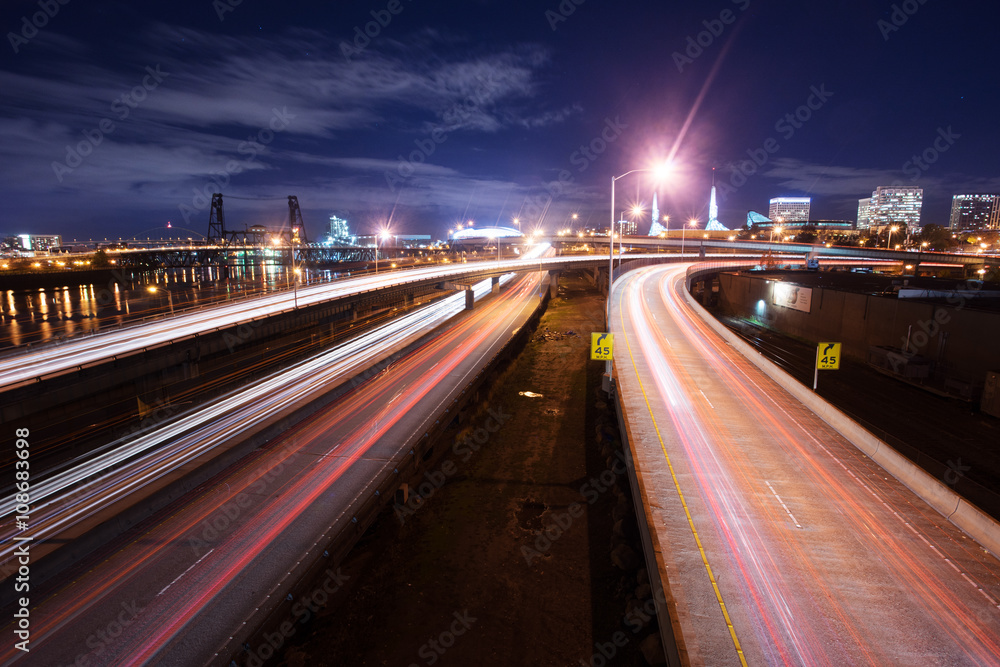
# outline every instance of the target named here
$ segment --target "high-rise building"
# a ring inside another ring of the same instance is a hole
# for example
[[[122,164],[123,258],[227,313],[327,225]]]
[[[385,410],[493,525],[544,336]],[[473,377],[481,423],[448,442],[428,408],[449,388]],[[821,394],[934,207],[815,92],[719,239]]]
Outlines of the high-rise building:
[[[962,194],[953,196],[953,200],[950,219],[950,228],[955,231],[976,231],[985,229],[1000,230],[1000,195],[990,194]]]
[[[870,216],[871,196],[859,199],[856,228],[860,230],[869,228]]]
[[[329,220],[328,237],[330,242],[336,244],[352,244],[352,238],[349,229],[347,220],[341,218],[335,215],[330,215]]]
[[[638,234],[638,223],[634,220],[619,220],[618,225],[618,232],[626,236],[633,236]]]
[[[783,222],[806,221],[810,220],[810,214],[811,198],[805,197],[779,197],[770,199],[769,212],[768,217],[772,220],[777,220],[780,218]]]
[[[918,187],[890,186],[878,186],[872,195],[869,211],[869,227],[879,229],[894,225],[901,226],[903,231],[919,226],[921,213],[923,190]]]
[[[20,234],[19,238],[21,242],[21,249],[25,251],[42,252],[49,252],[51,249],[60,247],[62,243],[60,235]]]

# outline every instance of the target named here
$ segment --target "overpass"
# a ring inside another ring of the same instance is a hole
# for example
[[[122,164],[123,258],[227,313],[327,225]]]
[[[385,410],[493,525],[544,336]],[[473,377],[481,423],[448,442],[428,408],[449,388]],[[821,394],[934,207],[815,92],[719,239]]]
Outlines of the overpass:
[[[632,458],[633,488],[649,569],[658,574],[661,630],[671,665],[823,664],[995,664],[1000,643],[1000,526],[936,481],[744,345],[702,309],[687,291],[698,270],[678,264],[638,268],[616,281],[612,295],[610,330],[615,334],[614,371],[620,420]]]
[[[916,265],[925,262],[933,262],[937,264],[952,264],[970,268],[1000,264],[1000,257],[982,254],[952,253],[927,251],[895,250],[883,248],[868,248],[782,242],[706,239],[693,234],[687,239],[629,236],[615,242],[636,249],[679,249],[683,246],[687,252],[719,252],[754,253],[759,254],[769,252],[784,254],[812,254],[820,257],[883,260]],[[608,245],[607,236],[557,237],[540,237],[538,241],[560,244],[584,242],[599,247]]]
[[[201,334],[258,322],[262,319],[336,300],[342,301],[346,308],[370,308],[393,299],[405,300],[416,291],[434,287],[442,289],[462,289],[483,279],[494,279],[512,272],[539,270],[554,272],[577,268],[591,269],[600,286],[607,282],[608,256],[586,255],[528,259],[483,260],[474,262],[446,263],[301,287],[295,290],[269,294],[239,302],[224,304],[76,338],[15,351],[0,359],[0,391],[57,374],[69,372],[193,338]],[[686,257],[698,256],[704,259],[760,259],[756,246],[728,243],[716,247],[730,252],[706,253],[707,245],[695,255],[687,252]],[[834,252],[832,248],[824,248],[821,254],[835,262],[899,261],[896,255],[885,256],[879,251]],[[681,255],[658,253],[616,255],[616,264],[680,261]],[[782,263],[803,261],[804,255],[784,252],[775,258]],[[795,248],[781,247],[785,251]]]
[[[675,486],[676,495],[682,500],[686,497],[695,508],[689,516],[687,526],[680,525],[691,532],[695,541],[699,539],[698,535],[704,535],[707,546],[702,563],[693,563],[696,576],[707,571],[710,584],[715,588],[714,593],[710,587],[707,610],[703,601],[701,607],[689,607],[687,612],[680,612],[683,602],[689,600],[698,604],[698,587],[704,588],[704,581],[691,583],[691,589],[685,589],[680,580],[676,580],[676,587],[665,576],[662,580],[668,582],[667,595],[668,602],[662,618],[670,618],[676,622],[675,633],[681,643],[679,648],[692,664],[697,664],[698,659],[708,656],[705,664],[724,664],[735,656],[740,659],[748,655],[754,658],[778,661],[785,659],[793,662],[795,656],[805,656],[802,661],[808,662],[821,656],[813,654],[793,653],[800,648],[789,649],[782,633],[786,633],[789,623],[787,619],[778,619],[773,626],[776,630],[765,628],[763,633],[754,630],[755,624],[769,624],[770,620],[763,616],[758,621],[756,615],[758,610],[772,611],[779,608],[787,589],[779,587],[778,596],[769,598],[756,606],[740,606],[732,601],[729,591],[730,582],[739,580],[739,576],[746,576],[746,572],[751,572],[753,581],[759,586],[755,588],[747,588],[752,592],[747,594],[752,598],[754,593],[763,590],[769,594],[771,585],[778,576],[767,572],[762,575],[754,574],[749,568],[746,561],[738,561],[735,567],[713,565],[715,557],[709,537],[713,528],[701,528],[701,532],[696,532],[696,523],[705,520],[710,526],[721,525],[722,520],[728,520],[734,516],[737,524],[746,519],[750,514],[741,514],[738,506],[734,515],[714,519],[703,508],[715,502],[712,497],[702,501],[704,504],[700,514],[696,506],[697,500],[694,492],[682,497],[680,487]],[[458,265],[449,265],[389,274],[375,278],[370,276],[365,279],[360,279],[299,289],[296,294],[270,295],[242,303],[184,315],[130,328],[127,335],[112,339],[110,334],[103,334],[93,338],[101,340],[101,345],[94,346],[89,352],[93,354],[92,360],[100,362],[102,354],[128,355],[136,350],[138,345],[169,345],[180,336],[198,336],[199,332],[208,331],[223,325],[229,326],[241,322],[252,321],[256,318],[272,317],[276,313],[294,312],[299,309],[305,309],[334,300],[367,299],[385,298],[392,293],[405,295],[406,290],[437,285],[445,286],[449,282],[458,285],[468,284],[474,280],[491,279],[515,271],[529,271],[540,269],[555,272],[572,268],[586,268],[596,271],[606,271],[608,260],[607,256],[587,256],[583,257],[566,257],[538,260],[511,260],[499,262],[482,262]],[[704,648],[710,641],[712,646],[720,646],[723,650],[728,648],[725,642],[715,643],[709,629],[692,631],[690,623],[699,628],[703,625],[704,618],[714,619],[718,613],[725,620],[727,607],[733,611],[732,617],[723,625],[722,638],[731,642],[734,647],[732,654],[719,654],[719,662],[715,661],[715,655],[706,653]],[[989,561],[981,559],[977,560],[971,556],[972,551],[966,550],[958,557],[953,557],[952,561],[961,565],[963,575],[979,581],[984,571],[991,577],[997,572]],[[678,261],[683,258],[675,254],[662,254],[626,255],[623,259],[623,269],[646,262],[653,263]],[[662,470],[645,467],[646,462],[638,449],[633,449],[633,459],[636,463],[637,474],[643,485],[639,489],[646,489],[646,482],[651,482]],[[721,474],[732,472],[728,469],[719,468],[705,473],[704,479],[697,477],[698,471],[694,473],[688,472],[689,477],[685,479],[683,470],[677,479],[681,485],[692,479],[700,483],[708,478],[722,480]],[[647,519],[652,512],[656,515],[649,525],[655,525],[655,519],[665,519],[661,514],[669,505],[657,505],[658,500],[640,496],[645,502],[638,504],[646,508]],[[683,356],[682,369],[693,369],[686,372],[698,377],[706,376],[712,372],[721,373],[717,367],[696,370],[696,361],[694,356]],[[813,641],[825,641],[831,638],[828,634],[817,633],[811,636],[808,631],[803,631],[793,638],[792,644]],[[661,328],[669,317],[664,309],[653,311],[655,326],[647,324],[647,328],[654,330]],[[712,253],[712,258],[716,260],[716,270],[730,266],[725,260],[739,258],[733,254],[721,254]],[[973,650],[978,650],[983,640],[973,632],[966,632],[961,638],[969,643]],[[863,649],[850,648],[845,654],[849,659],[863,660],[866,655],[880,657],[876,652],[865,654]],[[623,288],[623,284],[632,279],[632,273],[639,276],[655,270],[651,268],[642,268],[626,275],[625,279],[617,283],[616,291]],[[829,531],[813,535],[813,541],[806,546],[816,548],[830,538]],[[633,406],[631,412],[624,412],[629,406],[624,406],[623,411],[628,417],[627,428],[632,436],[638,427],[633,424],[632,416],[636,414]],[[736,496],[737,487],[728,487],[720,494],[727,503]],[[809,586],[808,573],[799,568],[796,575],[803,588]],[[783,464],[779,458],[771,457],[768,464],[775,470],[788,466],[787,461]],[[939,634],[950,632],[962,632],[949,623],[938,623],[938,628],[943,628]],[[773,493],[779,503],[788,501],[789,494],[779,489]],[[752,549],[755,543],[751,541],[737,544],[733,551],[740,553],[744,547]],[[831,609],[837,611],[837,606],[831,603],[828,607],[819,608],[819,618],[827,619],[824,615]],[[64,365],[60,369],[47,369],[46,372],[72,372],[75,364]],[[176,564],[175,571],[180,573],[178,578],[183,577],[189,564]],[[693,430],[698,426],[697,422],[686,422],[678,432],[687,433],[689,425]],[[660,550],[660,560],[664,562],[663,545],[670,541],[665,538],[656,543]],[[173,596],[172,574],[163,581],[167,585],[161,593],[170,589]],[[13,382],[22,381],[32,381],[38,371],[33,371],[20,380],[14,378]],[[957,542],[961,537],[960,533],[945,533],[945,538]],[[987,582],[981,590],[988,590],[982,595],[993,595],[992,600],[997,598]],[[860,557],[850,561],[871,567],[871,563]],[[752,254],[744,258],[744,262],[753,263],[760,255]],[[623,372],[623,362],[616,359],[616,375]],[[380,399],[383,404],[396,400],[394,396],[390,399],[392,392]],[[933,524],[933,520],[922,515],[924,523],[919,525],[921,530],[925,528],[927,523]],[[738,405],[734,411],[744,416],[748,412],[745,404],[742,409]],[[836,592],[836,587],[831,584],[826,588],[821,589],[822,593]],[[724,575],[713,580],[710,566]],[[71,341],[55,347],[62,348],[69,348],[79,341]],[[801,262],[803,257],[787,256],[783,260]],[[705,393],[715,398],[715,388],[710,388],[706,385]],[[880,609],[877,605],[869,608],[862,607],[862,612],[866,613],[872,609],[877,613]],[[853,489],[849,502],[853,503],[860,493]],[[807,611],[798,613],[806,613],[815,608],[803,603],[799,607]],[[870,468],[865,469],[867,476],[873,478],[877,473]],[[623,377],[621,384],[623,401],[625,396],[626,382]],[[806,493],[809,489],[802,489],[800,485],[793,497],[798,498],[798,492]],[[940,576],[939,563],[933,569],[933,576]],[[811,513],[799,511],[794,516],[801,518],[800,514],[810,517]],[[369,432],[373,428],[370,424],[363,427],[362,433]],[[745,445],[753,439],[737,440],[738,444]],[[744,458],[754,459],[756,452],[752,454],[744,453]],[[886,548],[879,553],[885,556],[892,556]],[[216,508],[208,510],[207,516],[211,517],[213,512],[220,511]],[[378,428],[380,416],[376,415],[374,428]],[[74,353],[81,354],[87,350],[79,347]],[[670,533],[670,540],[677,539],[678,533]],[[948,659],[954,658],[957,654],[949,653],[944,657]],[[685,547],[678,538],[677,550]],[[937,526],[932,525],[926,530],[941,530]],[[684,597],[687,590],[693,591],[688,599]],[[712,605],[713,599],[720,611],[716,612]],[[793,624],[800,618],[796,615],[792,615]],[[44,348],[33,352],[43,352],[47,349],[51,352],[51,348]],[[902,626],[903,630],[912,631],[912,627]],[[670,339],[680,341],[682,337],[679,335]],[[848,632],[857,628],[843,626]],[[773,475],[765,480],[773,484]],[[939,533],[935,533],[930,537],[937,540]],[[627,345],[629,335],[636,335],[632,333],[624,336]],[[894,488],[891,493],[904,493]],[[201,438],[193,438],[193,442],[200,442]],[[149,632],[158,632],[157,628],[151,628]],[[741,638],[750,635],[754,640]],[[853,261],[867,261],[863,257]],[[840,558],[840,551],[832,555]],[[692,555],[681,553],[680,557]],[[116,346],[111,350],[107,349],[111,345]],[[780,536],[773,541],[782,541]],[[831,257],[831,261],[842,261]],[[200,560],[190,566],[199,565]],[[856,579],[848,583],[857,584]],[[770,390],[763,395],[770,396]],[[828,498],[824,497],[824,501],[831,502]],[[88,339],[80,339],[81,344]],[[0,370],[8,370],[0,365]],[[991,648],[986,641],[986,649]],[[907,581],[913,581],[912,575]],[[768,644],[768,638],[774,640]],[[635,440],[630,437],[630,444]],[[711,483],[703,486],[711,487]],[[652,353],[649,358],[655,358]],[[664,573],[669,571],[664,567]],[[746,598],[740,598],[744,603]],[[854,612],[853,607],[848,612]],[[694,352],[700,351],[695,347]],[[935,588],[934,593],[940,592]],[[856,458],[863,461],[863,457]],[[894,545],[898,546],[899,540]],[[750,405],[751,410],[755,407]],[[822,504],[817,501],[816,505]],[[162,326],[151,326],[157,324]],[[743,423],[742,428],[747,425]]]
[[[367,247],[308,244],[269,246],[257,244],[212,244],[201,242],[179,243],[173,240],[161,244],[138,241],[133,248],[108,250],[118,266],[132,268],[240,264],[266,259],[287,264],[294,262],[370,262],[375,260],[375,247]],[[715,239],[701,237],[693,233],[686,239],[632,236],[615,241],[631,248],[655,252],[681,250],[697,253],[702,257],[706,253],[764,253],[795,254],[858,259],[876,259],[917,265],[927,262],[965,267],[969,271],[988,265],[1000,265],[1000,257],[979,254],[900,250],[778,242]],[[608,236],[578,236],[532,236],[532,243],[547,243],[557,248],[584,243],[596,247],[608,247]],[[420,249],[381,246],[381,257],[397,253],[412,255]]]

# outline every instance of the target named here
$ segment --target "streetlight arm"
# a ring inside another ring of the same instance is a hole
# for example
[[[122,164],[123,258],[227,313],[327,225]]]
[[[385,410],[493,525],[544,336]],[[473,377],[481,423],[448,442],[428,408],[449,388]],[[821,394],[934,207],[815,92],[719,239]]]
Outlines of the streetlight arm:
[[[634,169],[623,174],[619,176],[611,178],[613,182],[634,173],[641,172],[650,172],[655,170],[647,168],[642,168],[640,169]]]

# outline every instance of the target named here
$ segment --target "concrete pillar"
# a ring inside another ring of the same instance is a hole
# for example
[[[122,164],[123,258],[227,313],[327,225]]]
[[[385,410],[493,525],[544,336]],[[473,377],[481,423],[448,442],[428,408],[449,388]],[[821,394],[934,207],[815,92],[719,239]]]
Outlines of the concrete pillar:
[[[404,306],[412,306],[414,302],[414,296],[411,292],[404,295]]]
[[[550,298],[554,298],[557,296],[558,282],[558,273],[550,271],[549,274],[549,294]]]
[[[465,310],[474,310],[474,291],[468,288],[465,292],[466,299],[466,303]]]
[[[499,280],[500,280],[499,276],[491,278],[491,294],[499,294],[500,290],[500,284]]]

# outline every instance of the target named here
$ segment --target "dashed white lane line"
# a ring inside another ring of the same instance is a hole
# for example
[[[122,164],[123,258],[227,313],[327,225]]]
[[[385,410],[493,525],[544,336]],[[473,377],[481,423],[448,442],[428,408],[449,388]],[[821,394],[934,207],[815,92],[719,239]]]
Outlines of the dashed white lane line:
[[[801,526],[780,497],[775,491],[769,481],[765,480],[765,482],[772,493],[782,507],[786,512],[791,519],[794,524],[797,528],[803,528]]]
[[[206,553],[182,573],[177,577],[169,584],[162,589],[157,595],[157,597],[161,595],[175,583],[179,580],[186,574],[203,560],[214,551],[214,547]]]

